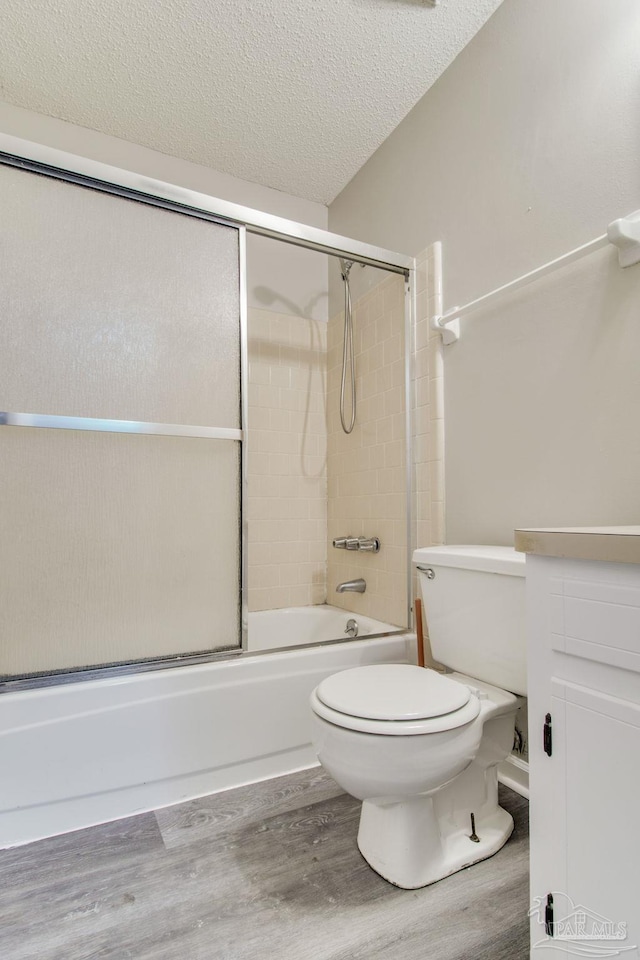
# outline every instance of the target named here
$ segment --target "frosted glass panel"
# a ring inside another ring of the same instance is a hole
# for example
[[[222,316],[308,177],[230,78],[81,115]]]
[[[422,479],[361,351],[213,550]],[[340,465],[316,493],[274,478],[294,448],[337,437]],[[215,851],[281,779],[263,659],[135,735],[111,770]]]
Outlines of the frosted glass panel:
[[[19,675],[209,651],[239,644],[240,507],[239,442],[3,427],[0,431],[0,487],[3,505],[0,515],[0,675]]]
[[[239,366],[239,283],[238,230],[0,165],[0,279],[2,324],[0,330],[0,410],[230,427],[240,427]]]

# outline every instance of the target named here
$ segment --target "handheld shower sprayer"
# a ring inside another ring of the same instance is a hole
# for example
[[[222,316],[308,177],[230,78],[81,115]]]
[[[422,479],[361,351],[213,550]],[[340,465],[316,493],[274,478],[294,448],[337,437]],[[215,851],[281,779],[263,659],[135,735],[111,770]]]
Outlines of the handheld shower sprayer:
[[[350,434],[354,428],[356,413],[355,359],[353,344],[353,326],[352,303],[349,279],[349,275],[354,262],[340,257],[339,261],[345,293],[344,306],[343,357],[340,396],[340,416],[342,428],[346,434]],[[346,421],[345,404],[345,394],[347,375],[349,375],[350,385],[350,400],[351,414],[348,426]]]

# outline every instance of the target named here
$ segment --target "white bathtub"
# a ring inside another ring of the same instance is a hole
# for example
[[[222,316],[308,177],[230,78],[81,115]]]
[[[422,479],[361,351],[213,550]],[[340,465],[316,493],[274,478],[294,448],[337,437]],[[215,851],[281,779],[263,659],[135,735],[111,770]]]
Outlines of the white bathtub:
[[[0,847],[13,846],[311,766],[317,761],[310,743],[308,697],[317,682],[336,671],[367,663],[414,661],[415,636],[408,634],[255,656],[248,655],[221,662],[17,692],[0,694]]]
[[[395,632],[400,628],[391,624],[349,612],[334,606],[323,604],[313,606],[286,608],[253,612],[248,614],[248,649],[252,652],[312,644],[345,638],[347,621],[351,619],[355,620],[358,626],[358,638]]]

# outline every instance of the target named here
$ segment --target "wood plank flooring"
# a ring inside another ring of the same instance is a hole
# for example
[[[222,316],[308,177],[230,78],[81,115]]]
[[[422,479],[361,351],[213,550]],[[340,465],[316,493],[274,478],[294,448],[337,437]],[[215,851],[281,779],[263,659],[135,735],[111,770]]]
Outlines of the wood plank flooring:
[[[0,853],[0,957],[4,960],[267,960],[503,960],[528,960],[528,856],[527,801],[501,787],[501,803],[513,814],[517,828],[507,845],[495,857],[419,891],[404,891],[389,885],[370,869],[356,849],[359,803],[344,793],[322,770],[314,769]]]

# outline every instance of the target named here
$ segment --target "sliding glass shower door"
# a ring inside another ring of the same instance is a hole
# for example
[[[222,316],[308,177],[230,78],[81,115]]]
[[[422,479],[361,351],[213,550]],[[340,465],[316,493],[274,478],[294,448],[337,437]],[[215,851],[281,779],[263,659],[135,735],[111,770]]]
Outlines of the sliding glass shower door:
[[[198,656],[239,647],[241,634],[241,354],[239,229],[234,226],[0,164],[0,615],[0,678],[24,678],[102,666]]]

